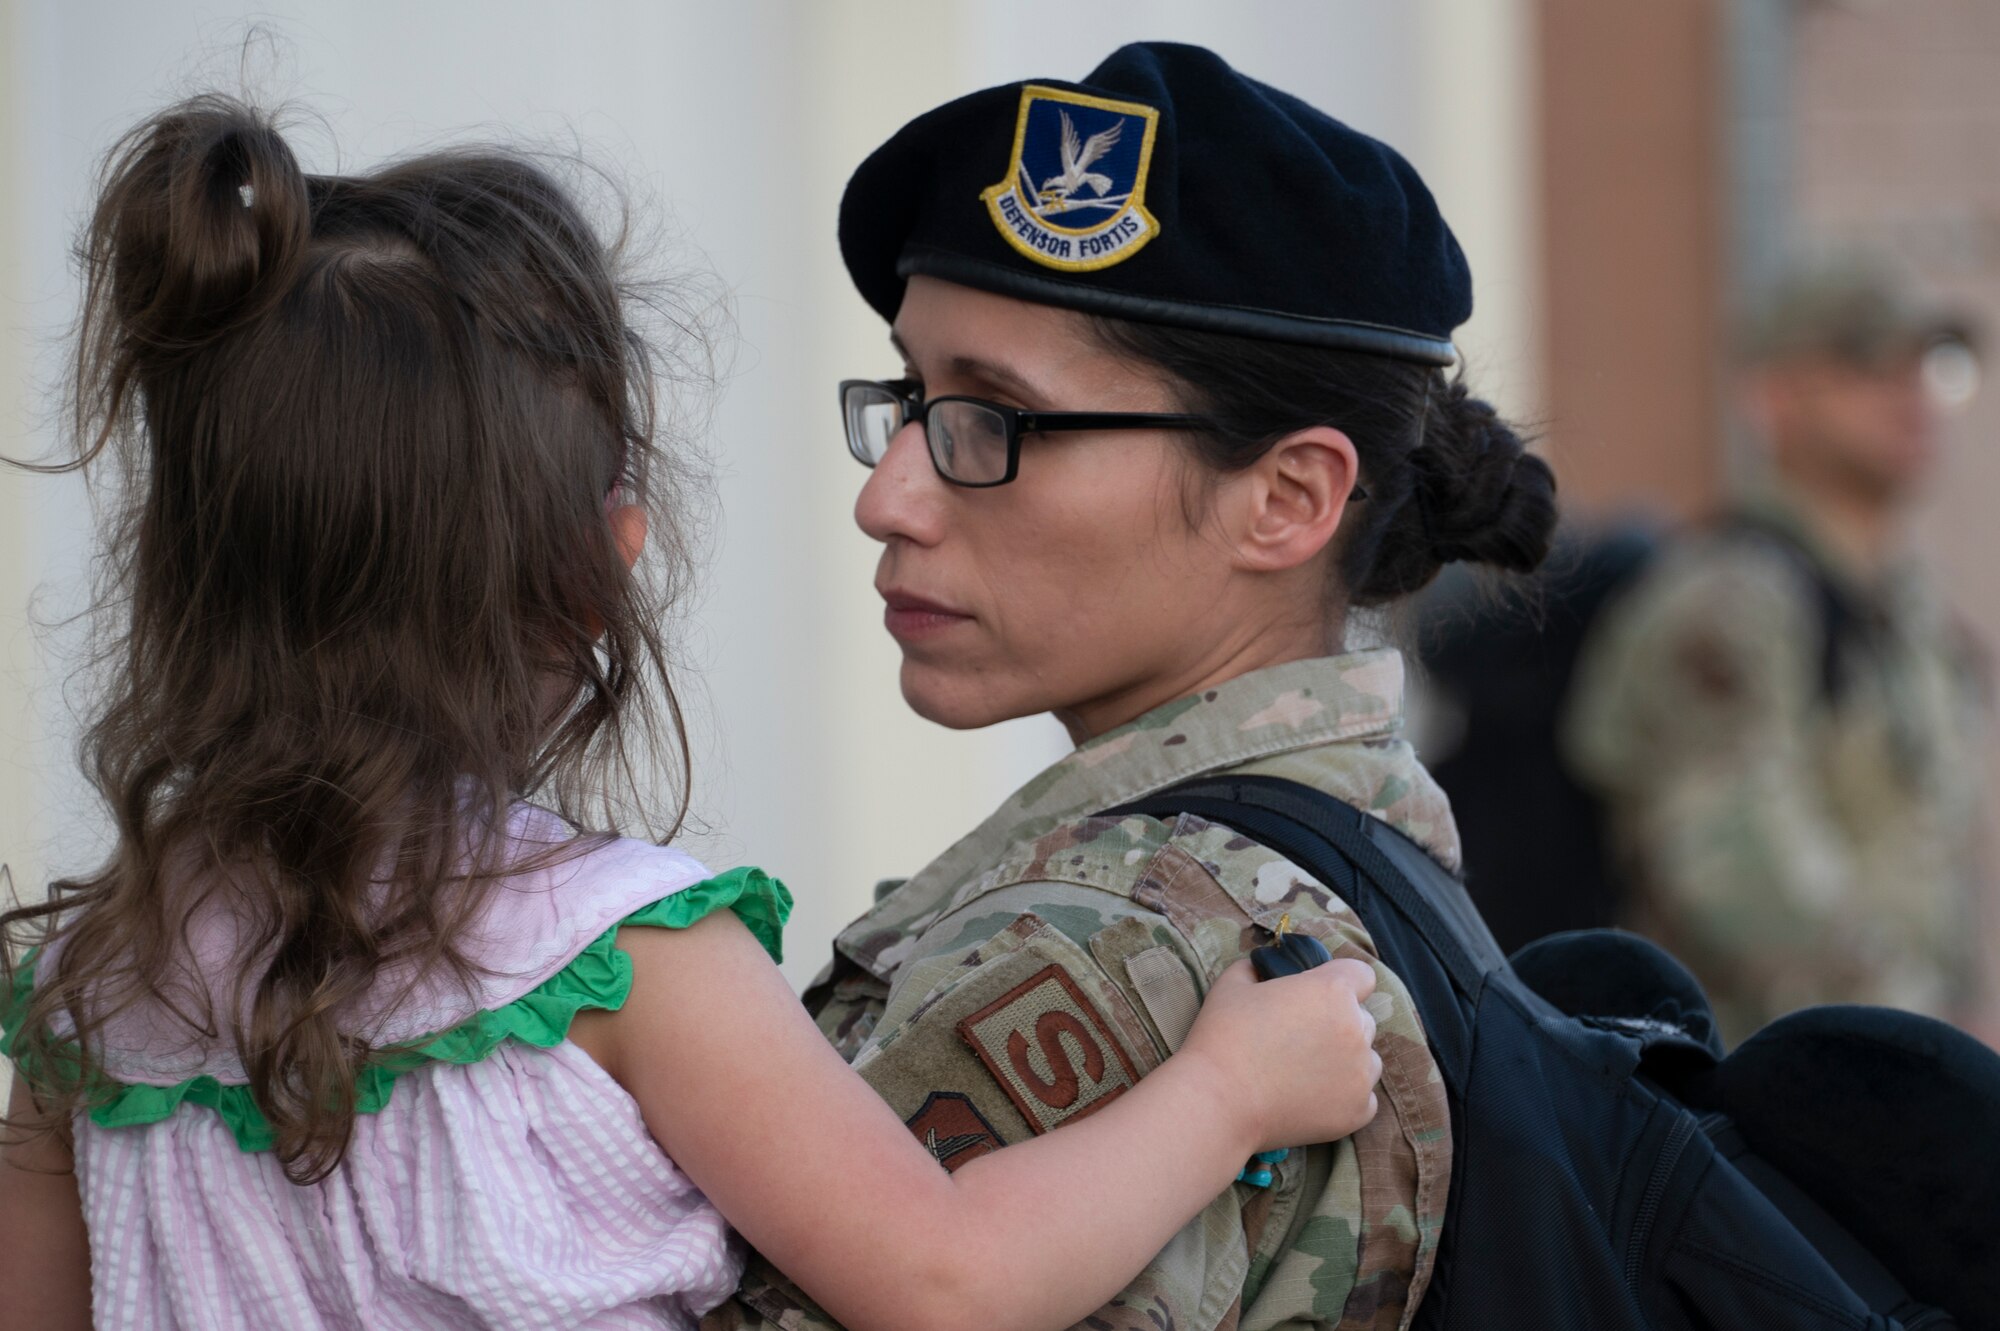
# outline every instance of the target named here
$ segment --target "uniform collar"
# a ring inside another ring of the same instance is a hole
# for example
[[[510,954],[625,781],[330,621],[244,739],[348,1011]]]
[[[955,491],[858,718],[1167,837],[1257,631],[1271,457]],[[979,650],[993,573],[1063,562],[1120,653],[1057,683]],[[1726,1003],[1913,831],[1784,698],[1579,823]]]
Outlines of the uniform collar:
[[[1403,728],[1406,671],[1400,653],[1386,647],[1331,657],[1295,661],[1241,675],[1200,694],[1173,701],[1084,744],[1026,783],[985,821],[839,935],[835,946],[866,964],[874,949],[865,946],[891,922],[904,933],[924,925],[965,881],[997,863],[1009,846],[1040,836],[1064,823],[1134,800],[1183,781],[1293,751],[1336,743],[1390,739]]]

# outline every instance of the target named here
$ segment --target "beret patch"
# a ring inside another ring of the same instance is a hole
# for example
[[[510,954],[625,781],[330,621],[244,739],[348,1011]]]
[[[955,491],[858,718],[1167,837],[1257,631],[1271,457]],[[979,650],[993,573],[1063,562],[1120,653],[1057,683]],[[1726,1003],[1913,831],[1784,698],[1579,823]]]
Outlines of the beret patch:
[[[1040,265],[1070,271],[1093,271],[1128,259],[1159,233],[1159,222],[1144,208],[1144,192],[1158,124],[1158,110],[1142,104],[1112,100],[1060,88],[1030,84],[1022,89],[1008,176],[981,193],[995,225],[1013,249]]]

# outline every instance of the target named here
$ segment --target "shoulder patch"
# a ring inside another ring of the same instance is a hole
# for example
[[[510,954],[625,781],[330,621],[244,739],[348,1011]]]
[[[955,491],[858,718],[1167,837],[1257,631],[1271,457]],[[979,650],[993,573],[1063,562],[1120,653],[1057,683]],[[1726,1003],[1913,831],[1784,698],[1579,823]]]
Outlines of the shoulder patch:
[[[1160,112],[1144,104],[1115,101],[1054,87],[1028,85],[1023,88],[1008,176],[981,194],[996,228],[1013,248],[1036,263],[1070,272],[1102,269],[1130,257],[1158,234],[1160,225],[1142,203]]]
[[[936,1091],[931,1093],[917,1112],[906,1123],[916,1137],[945,1169],[952,1172],[972,1160],[1001,1148],[1005,1142],[967,1096],[960,1092]]]
[[[1063,967],[1051,964],[956,1024],[960,1036],[972,1048],[1036,1133],[1045,1133],[1067,1121],[1093,1113],[1137,1084],[1137,1071],[1103,1015]]]

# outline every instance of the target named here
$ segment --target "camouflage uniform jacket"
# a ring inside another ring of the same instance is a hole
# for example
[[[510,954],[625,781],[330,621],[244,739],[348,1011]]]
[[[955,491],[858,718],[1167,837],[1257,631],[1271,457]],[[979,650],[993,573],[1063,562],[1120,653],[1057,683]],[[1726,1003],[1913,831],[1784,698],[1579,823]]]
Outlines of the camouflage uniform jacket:
[[[1865,586],[1815,541],[1803,516],[1773,491],[1745,501],[1754,517],[1792,533],[1866,619],[1865,636],[1841,635],[1837,701],[1824,683],[1825,615],[1808,569],[1780,546],[1719,531],[1692,536],[1667,553],[1602,618],[1580,660],[1563,738],[1574,765],[1610,802],[1615,838],[1635,873],[1636,902],[1627,923],[1668,943],[1697,971],[1733,1039],[1800,1005],[1836,1001],[1886,1004],[1946,1016],[1963,1015],[1977,1002],[1977,832],[1985,791],[1986,689],[1980,656],[1913,565]]]
[[[805,997],[823,1030],[948,1169],[1101,1108],[1180,1045],[1211,978],[1262,940],[1284,912],[1336,951],[1376,963],[1382,1112],[1352,1139],[1291,1152],[1269,1190],[1236,1183],[1187,1226],[1117,1299],[1080,1325],[1104,1331],[1407,1326],[1432,1270],[1450,1171],[1451,1142],[1442,1082],[1403,984],[1380,965],[1358,916],[1315,881],[1265,848],[1200,819],[1097,818],[1093,814],[1200,774],[1230,771],[1279,775],[1311,784],[1389,820],[1455,868],[1458,842],[1446,799],[1402,739],[1403,663],[1390,649],[1271,667],[1158,709],[1057,761],[915,878],[881,887],[877,906],[838,937],[834,962]],[[704,1327],[828,1328],[834,1324],[766,1264],[754,1259],[737,1299],[706,1319]],[[1089,1206],[1087,1196],[1050,1196],[1049,1206]]]

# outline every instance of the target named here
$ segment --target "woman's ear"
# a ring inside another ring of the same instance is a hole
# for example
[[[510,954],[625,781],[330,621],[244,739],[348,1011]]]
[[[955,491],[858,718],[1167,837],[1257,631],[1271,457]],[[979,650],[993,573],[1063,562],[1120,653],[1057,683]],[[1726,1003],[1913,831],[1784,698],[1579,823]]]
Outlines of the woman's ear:
[[[1312,560],[1332,541],[1358,477],[1358,454],[1347,434],[1330,426],[1315,426],[1286,435],[1244,472],[1231,479],[1238,492],[1235,544],[1243,568],[1272,572],[1302,566]]]
[[[616,547],[627,569],[631,569],[636,563],[643,549],[648,531],[647,510],[640,504],[624,504],[612,508],[607,516]]]

